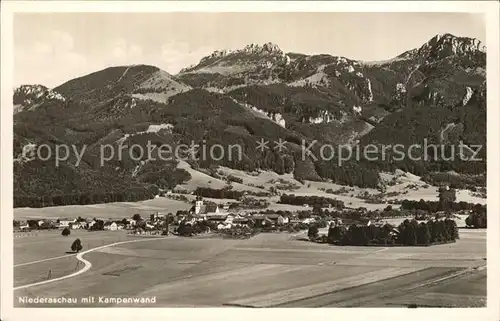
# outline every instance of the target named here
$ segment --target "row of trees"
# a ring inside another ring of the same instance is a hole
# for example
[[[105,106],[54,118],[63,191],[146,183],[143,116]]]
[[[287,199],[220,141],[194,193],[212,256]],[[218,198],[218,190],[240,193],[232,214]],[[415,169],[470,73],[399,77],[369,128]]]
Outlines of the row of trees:
[[[392,225],[386,224],[382,226],[368,225],[358,225],[354,224],[348,227],[340,225],[330,227],[328,234],[328,242],[332,244],[347,245],[369,245],[380,244],[384,245],[391,244],[396,244],[409,246],[422,245],[428,245],[445,242],[452,242],[459,238],[458,229],[455,221],[450,219],[443,220],[431,220],[427,222],[418,223],[416,220],[406,220],[395,229]]]
[[[420,201],[407,200],[403,200],[401,204],[401,209],[406,210],[421,210],[433,213],[440,211],[459,211],[472,210],[476,212],[481,212],[486,211],[486,205],[477,204],[469,203],[461,201],[462,202],[425,201],[421,199]]]
[[[212,198],[225,199],[223,198],[230,199],[240,199],[244,194],[244,193],[240,191],[235,191],[230,189],[224,188],[225,189],[220,189],[204,188],[200,187],[195,190],[194,194],[198,196]]]
[[[56,195],[34,196],[14,196],[14,207],[26,207],[39,208],[53,206],[78,205],[97,204],[113,202],[134,202],[153,198],[154,196],[153,192],[145,189],[142,189],[138,191],[127,191],[104,193],[90,193],[72,194]]]
[[[327,207],[330,205],[337,208],[345,208],[344,202],[334,199],[325,197],[315,196],[300,196],[284,194],[280,197],[279,203],[283,204],[298,205],[309,205],[315,207]]]
[[[450,186],[451,188],[464,189],[477,186],[486,186],[486,175],[470,176],[465,176],[459,175],[443,172],[437,172],[435,173],[429,173],[423,176],[422,180],[430,184],[435,185],[446,184]]]

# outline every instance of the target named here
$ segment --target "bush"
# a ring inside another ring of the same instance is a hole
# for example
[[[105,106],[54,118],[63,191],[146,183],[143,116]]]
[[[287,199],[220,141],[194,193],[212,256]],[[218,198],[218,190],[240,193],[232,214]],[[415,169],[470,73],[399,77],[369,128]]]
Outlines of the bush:
[[[82,250],[83,249],[83,245],[82,247],[80,239],[76,239],[71,246],[71,250],[74,252],[78,252]]]
[[[65,228],[64,228],[61,234],[61,235],[65,236],[69,236],[71,233],[70,229],[67,227]]]
[[[239,183],[241,184],[243,183],[243,179],[232,175],[229,175],[227,178],[228,181],[233,182]]]
[[[487,228],[487,221],[486,212],[479,212],[481,213],[474,212],[467,217],[465,221],[466,225],[470,227],[479,228]]]
[[[177,229],[178,234],[181,236],[188,236],[188,237],[193,235],[194,231],[193,227],[189,224],[185,224],[185,223],[186,222],[182,221]]]
[[[309,227],[308,232],[308,237],[313,240],[317,238],[318,236],[319,231],[317,226],[315,225],[313,225]]]

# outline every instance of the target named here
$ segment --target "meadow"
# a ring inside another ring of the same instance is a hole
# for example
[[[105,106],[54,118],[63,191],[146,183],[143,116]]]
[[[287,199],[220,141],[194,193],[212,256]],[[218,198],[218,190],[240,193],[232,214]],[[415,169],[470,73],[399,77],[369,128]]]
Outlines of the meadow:
[[[412,304],[448,306],[458,295],[463,306],[475,306],[483,304],[486,295],[485,278],[486,252],[485,230],[461,230],[461,239],[455,243],[430,247],[377,248],[324,245],[294,240],[298,236],[285,233],[260,234],[247,240],[226,240],[215,238],[205,239],[174,237],[122,244],[104,248],[85,254],[84,258],[92,263],[91,269],[77,276],[63,280],[16,290],[14,296],[73,297],[103,296],[124,297],[157,297],[154,306],[168,307],[205,306],[282,307],[337,306],[404,306]],[[76,259],[67,257],[15,268],[16,283],[35,282],[41,277],[32,270],[59,269],[60,273],[69,272],[76,267]],[[42,249],[22,238],[14,239],[17,251],[23,249],[25,257],[30,257],[30,252],[45,253]],[[65,237],[45,238],[45,249],[56,247]],[[44,254],[48,258],[56,254],[51,250]],[[112,235],[116,232],[102,232]],[[412,293],[419,294],[413,299]],[[478,283],[470,283],[475,278]]]
[[[75,205],[54,207],[36,208],[14,208],[14,219],[18,220],[39,219],[50,219],[65,218],[72,219],[80,216],[84,218],[94,218],[106,220],[109,219],[116,219],[131,218],[134,214],[138,213],[145,217],[155,212],[166,212],[167,208],[170,213],[175,213],[179,210],[188,210],[192,204],[162,197],[149,200],[137,202],[126,202],[86,205]]]

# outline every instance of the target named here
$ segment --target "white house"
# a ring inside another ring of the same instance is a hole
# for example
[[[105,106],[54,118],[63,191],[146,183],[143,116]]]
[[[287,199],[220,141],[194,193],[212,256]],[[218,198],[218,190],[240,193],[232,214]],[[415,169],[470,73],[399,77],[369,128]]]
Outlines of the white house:
[[[309,224],[316,222],[316,219],[314,218],[304,218],[306,219],[302,220],[302,223]]]
[[[76,219],[72,220],[60,220],[59,223],[59,228],[62,229],[66,228],[70,228],[70,224],[74,223],[75,221],[76,223]]]
[[[20,230],[29,230],[30,228],[28,224],[26,223],[28,222],[22,222],[22,224],[20,226]]]
[[[92,219],[91,221],[87,222],[87,227],[90,229],[95,223],[96,225],[96,220],[94,220]]]
[[[73,230],[80,229],[84,229],[86,225],[86,223],[84,222],[75,222],[70,224],[72,230],[73,228]]]
[[[104,225],[104,229],[107,230],[112,231],[116,231],[118,228],[117,224],[114,222],[106,222]]]
[[[217,225],[217,229],[221,230],[224,229],[229,229],[231,228],[231,224],[227,224],[221,223]]]
[[[236,216],[233,214],[229,214],[226,216],[226,220],[224,222],[227,226],[229,223],[229,225],[233,223],[233,219],[234,220]]]
[[[275,224],[280,225],[288,224],[289,222],[289,218],[278,214],[264,214],[265,217],[273,221]]]

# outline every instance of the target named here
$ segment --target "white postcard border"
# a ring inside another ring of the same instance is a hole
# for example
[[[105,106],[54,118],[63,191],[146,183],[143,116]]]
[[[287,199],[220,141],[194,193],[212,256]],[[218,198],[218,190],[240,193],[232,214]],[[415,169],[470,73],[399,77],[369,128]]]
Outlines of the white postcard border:
[[[214,2],[202,1],[166,1],[162,2],[142,1],[2,1],[1,6],[1,32],[2,36],[1,49],[1,83],[2,97],[1,120],[1,249],[1,312],[0,316],[2,320],[57,319],[107,320],[111,318],[120,318],[120,320],[137,320],[145,318],[163,320],[170,318],[177,320],[191,320],[195,319],[212,320],[232,319],[245,320],[284,318],[294,320],[329,318],[337,320],[348,320],[361,318],[387,320],[388,317],[420,320],[499,320],[499,291],[500,279],[497,272],[499,268],[500,240],[499,235],[500,219],[498,215],[500,207],[500,190],[499,186],[500,170],[499,81],[499,4],[495,1],[354,1],[349,2],[283,1],[255,1],[251,2],[221,1]],[[219,11],[262,12],[268,11],[281,12],[307,11],[312,12],[330,11],[351,12],[473,12],[487,14],[487,45],[488,163],[488,200],[489,224],[487,236],[488,264],[488,307],[475,309],[379,308],[332,309],[326,308],[306,309],[302,308],[286,309],[277,309],[199,308],[194,309],[180,308],[112,308],[13,308],[13,238],[11,225],[13,216],[12,112],[13,38],[13,13],[18,12],[128,12],[197,11],[215,12]]]

